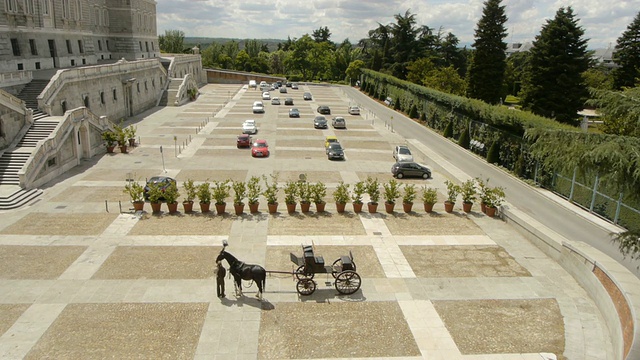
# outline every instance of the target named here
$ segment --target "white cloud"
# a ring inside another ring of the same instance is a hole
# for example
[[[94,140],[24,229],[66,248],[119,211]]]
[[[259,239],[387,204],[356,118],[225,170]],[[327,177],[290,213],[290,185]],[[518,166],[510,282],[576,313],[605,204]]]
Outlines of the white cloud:
[[[163,34],[165,30],[177,29],[183,31],[188,36],[235,38],[275,39],[298,38],[321,27],[328,27],[332,34],[331,40],[339,42],[347,38],[354,42],[367,37],[368,31],[376,28],[379,24],[395,23],[394,14],[404,14],[407,10],[416,15],[417,24],[454,33],[464,45],[472,42],[477,22],[482,15],[483,0],[374,0],[358,2],[350,0],[256,0],[246,1],[220,0],[157,0],[158,33]],[[507,41],[532,41],[547,20],[553,18],[560,7],[572,6],[591,48],[604,47],[615,41],[631,22],[640,8],[640,0],[616,0],[612,1],[592,0],[503,0],[508,18],[507,27],[509,34]]]

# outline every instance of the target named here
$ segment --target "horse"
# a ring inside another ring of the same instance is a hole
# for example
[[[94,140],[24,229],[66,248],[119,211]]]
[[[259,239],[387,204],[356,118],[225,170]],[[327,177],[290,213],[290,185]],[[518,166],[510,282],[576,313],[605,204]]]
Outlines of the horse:
[[[258,299],[262,300],[262,296],[266,283],[266,271],[262,266],[254,264],[246,264],[242,261],[239,260],[231,254],[227,252],[223,248],[216,260],[216,264],[224,259],[227,261],[229,265],[231,274],[234,278],[234,284],[237,297],[243,296],[242,291],[242,285],[241,280],[251,280],[255,282],[259,290],[256,296]]]

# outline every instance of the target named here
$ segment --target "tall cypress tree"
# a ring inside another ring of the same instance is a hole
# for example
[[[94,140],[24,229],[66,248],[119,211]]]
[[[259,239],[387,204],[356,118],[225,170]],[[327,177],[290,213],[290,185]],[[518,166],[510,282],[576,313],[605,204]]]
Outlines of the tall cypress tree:
[[[614,85],[617,90],[623,87],[633,87],[640,82],[640,11],[632,22],[617,40],[616,49],[614,56],[614,60],[620,67],[614,71]]]
[[[479,21],[475,33],[475,41],[473,45],[475,51],[468,72],[468,88],[467,93],[469,97],[480,99],[488,103],[495,104],[499,102],[502,96],[503,80],[506,67],[506,54],[507,44],[503,41],[507,34],[505,26],[507,19],[505,12],[505,6],[501,6],[501,0],[488,0],[484,3],[483,16]]]
[[[524,106],[539,115],[554,118],[560,122],[577,125],[577,112],[583,108],[588,95],[588,91],[581,74],[588,69],[590,60],[587,51],[587,39],[583,38],[584,30],[580,27],[571,7],[558,9],[554,19],[548,20],[533,43],[528,71],[524,78],[522,94],[522,99]]]

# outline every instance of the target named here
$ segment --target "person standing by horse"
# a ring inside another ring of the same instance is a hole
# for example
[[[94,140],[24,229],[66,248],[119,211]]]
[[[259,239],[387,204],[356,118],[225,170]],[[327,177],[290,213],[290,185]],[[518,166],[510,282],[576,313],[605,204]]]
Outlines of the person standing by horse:
[[[216,275],[216,279],[217,287],[216,285],[217,295],[219,297],[225,297],[225,284],[224,279],[226,275],[226,269],[222,266],[221,261],[216,261],[217,265],[215,269],[214,268],[214,272]]]

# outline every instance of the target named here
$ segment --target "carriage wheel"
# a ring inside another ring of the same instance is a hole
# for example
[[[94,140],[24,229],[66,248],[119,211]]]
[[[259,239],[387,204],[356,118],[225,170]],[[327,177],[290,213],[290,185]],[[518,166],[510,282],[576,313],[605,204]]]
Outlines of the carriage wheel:
[[[302,265],[298,267],[295,273],[296,278],[299,280],[309,280],[313,279],[315,274],[313,272],[309,273],[305,273],[305,265]]]
[[[307,296],[312,294],[316,289],[316,284],[314,280],[310,279],[300,279],[297,283],[297,291],[300,295]]]
[[[360,288],[361,284],[361,278],[358,273],[352,270],[347,270],[338,274],[335,281],[334,285],[336,289],[339,293],[348,295],[356,292]]]
[[[343,270],[343,264],[341,258],[335,260],[332,265],[332,276],[337,279],[338,274],[342,272]],[[356,271],[356,265],[354,261],[352,259],[352,263],[353,271]]]

